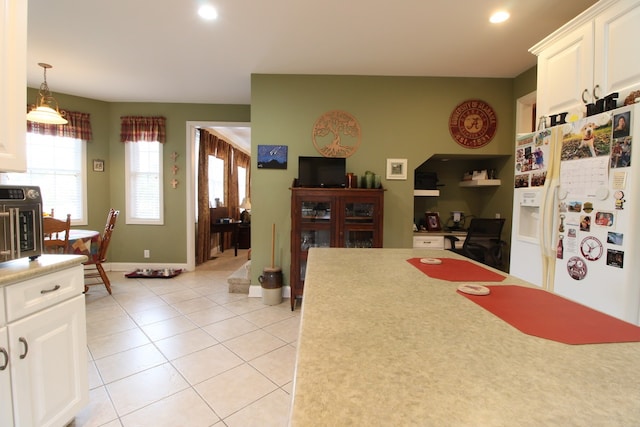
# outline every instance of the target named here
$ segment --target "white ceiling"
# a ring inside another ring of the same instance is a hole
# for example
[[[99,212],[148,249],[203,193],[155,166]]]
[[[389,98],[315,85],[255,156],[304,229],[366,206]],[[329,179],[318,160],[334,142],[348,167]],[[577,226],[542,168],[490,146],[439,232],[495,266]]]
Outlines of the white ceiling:
[[[537,60],[527,49],[593,4],[596,0],[398,0],[393,2],[374,0],[208,0],[218,9],[219,19],[205,22],[196,13],[197,6],[207,0],[29,0],[29,18],[27,60],[28,86],[37,88],[42,81],[42,69],[36,64],[43,61],[54,66],[46,75],[51,91],[111,102],[152,102],[250,104],[250,77],[252,73],[412,76],[514,77],[533,66]],[[501,26],[488,23],[489,14],[500,8],[509,10],[512,18]]]

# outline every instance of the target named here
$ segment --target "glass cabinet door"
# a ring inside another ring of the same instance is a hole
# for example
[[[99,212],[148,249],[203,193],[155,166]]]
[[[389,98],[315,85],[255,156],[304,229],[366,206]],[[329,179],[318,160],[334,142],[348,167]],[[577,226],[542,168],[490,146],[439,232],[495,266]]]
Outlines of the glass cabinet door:
[[[299,243],[301,252],[305,252],[314,247],[330,247],[331,243],[331,233],[330,229],[306,229],[302,228],[300,235],[300,241]]]
[[[323,201],[306,200],[301,201],[301,217],[302,223],[306,223],[310,222],[317,223],[327,223],[331,222],[332,216],[332,205],[330,201],[322,200]]]
[[[373,224],[374,220],[374,213],[375,204],[371,202],[346,202],[345,205],[345,224]]]
[[[374,230],[346,230],[344,234],[344,244],[346,248],[370,248],[374,247]]]

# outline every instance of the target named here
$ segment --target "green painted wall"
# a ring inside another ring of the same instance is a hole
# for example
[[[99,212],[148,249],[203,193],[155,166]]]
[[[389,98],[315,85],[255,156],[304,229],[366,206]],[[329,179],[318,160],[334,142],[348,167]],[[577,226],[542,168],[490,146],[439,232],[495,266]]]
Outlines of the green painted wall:
[[[451,78],[288,75],[253,75],[251,108],[252,124],[252,257],[252,283],[257,284],[257,277],[270,262],[272,224],[276,224],[275,263],[283,268],[284,282],[288,284],[290,261],[290,187],[297,174],[297,157],[303,155],[319,155],[312,144],[311,131],[316,118],[330,110],[346,110],[357,118],[362,128],[362,143],[358,151],[347,159],[347,171],[361,175],[366,169],[385,176],[386,158],[408,158],[410,175],[406,181],[381,181],[385,188],[384,247],[411,247],[414,214],[413,179],[412,171],[435,154],[491,156],[503,156],[503,160],[497,163],[498,175],[506,178],[503,186],[479,189],[475,193],[455,187],[455,197],[462,201],[481,198],[484,202],[472,202],[477,216],[493,216],[496,211],[510,219],[512,200],[512,161],[507,161],[513,150],[514,128],[514,79]],[[449,115],[458,103],[468,99],[481,99],[489,103],[497,113],[498,125],[496,136],[486,147],[471,150],[458,145],[450,136],[448,126]],[[256,147],[263,144],[287,144],[289,165],[287,170],[257,170]],[[439,198],[432,201],[438,210]],[[505,230],[511,230],[509,220]]]
[[[492,216],[497,211],[507,218],[506,231],[510,230],[513,166],[511,161],[515,99],[535,89],[535,67],[514,79],[484,79],[411,77],[252,75],[252,106],[160,103],[112,103],[55,93],[58,103],[66,109],[91,113],[94,140],[87,147],[87,177],[89,209],[89,224],[81,228],[102,229],[109,207],[119,208],[124,214],[124,151],[119,139],[120,115],[164,115],[167,119],[167,143],[164,149],[164,178],[165,226],[126,225],[123,216],[114,235],[109,257],[112,262],[186,263],[186,232],[185,142],[187,121],[252,122],[252,256],[253,260],[252,283],[256,284],[262,269],[270,264],[272,223],[276,225],[276,265],[281,266],[288,285],[290,257],[290,187],[297,174],[297,158],[301,155],[318,155],[311,142],[311,129],[316,119],[326,111],[337,109],[348,111],[359,120],[363,133],[361,148],[347,160],[347,169],[359,175],[369,169],[383,176],[383,186],[387,189],[385,198],[384,247],[410,247],[412,243],[412,221],[426,209],[447,213],[461,205],[477,216]],[[457,145],[448,133],[448,118],[454,107],[462,101],[473,98],[482,99],[493,107],[498,117],[498,131],[493,141],[481,149],[470,150]],[[414,199],[412,171],[435,154],[490,156],[498,159],[459,160],[451,164],[435,166],[442,181],[449,181],[439,198]],[[503,183],[502,187],[473,190],[457,188],[458,178],[465,169],[495,167]],[[288,170],[256,170],[256,145],[283,144],[289,147]],[[407,181],[388,181],[384,178],[387,158],[407,158],[410,172]],[[175,151],[180,155],[176,162],[180,169],[176,177],[181,183],[176,190],[170,187],[172,159],[168,156]],[[105,172],[92,172],[92,159],[105,159]],[[28,100],[36,99],[36,89],[28,89]],[[142,258],[143,249],[151,249],[151,259]]]
[[[250,108],[246,105],[186,104],[168,103],[108,103],[90,99],[55,93],[56,101],[65,109],[90,113],[94,140],[87,144],[88,225],[76,227],[103,230],[108,210],[112,207],[121,210],[121,215],[115,229],[109,251],[109,261],[116,263],[186,263],[186,169],[186,122],[192,121],[250,122]],[[125,224],[124,147],[119,138],[120,130],[120,117],[126,115],[160,115],[167,118],[167,142],[163,148],[164,162],[164,226],[145,225],[129,225]],[[174,177],[171,171],[174,162],[169,155],[174,152],[180,154],[175,163],[180,168],[175,177],[180,183],[175,190],[169,183]],[[92,159],[105,159],[105,172],[95,172],[92,169]],[[36,99],[37,90],[28,88],[28,100]],[[143,258],[143,249],[150,249],[150,259]]]

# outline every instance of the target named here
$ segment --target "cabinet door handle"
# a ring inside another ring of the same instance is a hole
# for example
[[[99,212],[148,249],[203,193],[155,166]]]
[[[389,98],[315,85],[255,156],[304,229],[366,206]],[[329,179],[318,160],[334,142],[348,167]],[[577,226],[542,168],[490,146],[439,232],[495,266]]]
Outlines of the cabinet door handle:
[[[52,292],[59,290],[61,286],[60,285],[56,285],[51,289],[40,290],[41,294],[44,294]]]
[[[596,85],[593,90],[593,98],[596,100],[601,99],[597,96],[596,91],[600,89],[599,85]]]
[[[17,340],[20,342],[24,345],[24,353],[19,356],[20,359],[24,359],[27,356],[28,352],[28,345],[27,340],[23,337],[21,337]]]
[[[582,94],[582,100],[584,104],[587,104],[589,100],[585,99],[585,95],[588,96],[590,96],[589,90],[585,89]]]
[[[0,352],[3,356],[4,358],[4,362],[0,367],[0,371],[1,371],[5,370],[8,365],[9,361],[8,353],[6,349],[4,348],[0,348]]]

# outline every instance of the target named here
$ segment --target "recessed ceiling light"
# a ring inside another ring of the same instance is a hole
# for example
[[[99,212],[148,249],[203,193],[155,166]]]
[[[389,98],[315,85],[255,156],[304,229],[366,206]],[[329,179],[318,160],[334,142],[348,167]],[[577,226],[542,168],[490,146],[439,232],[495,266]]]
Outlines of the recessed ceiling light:
[[[217,18],[218,16],[217,10],[212,6],[210,5],[202,5],[198,10],[198,15],[204,19],[209,20],[213,20]]]
[[[490,16],[490,22],[493,23],[500,23],[505,21],[509,19],[510,15],[508,12],[504,11],[499,11]]]

